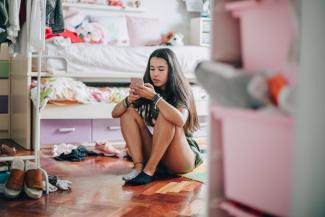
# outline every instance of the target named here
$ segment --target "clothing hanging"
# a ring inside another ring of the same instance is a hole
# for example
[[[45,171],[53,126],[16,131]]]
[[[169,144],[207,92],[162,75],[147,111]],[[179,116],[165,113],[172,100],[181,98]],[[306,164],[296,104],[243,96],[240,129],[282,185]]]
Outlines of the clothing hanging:
[[[46,25],[52,28],[53,35],[54,34],[60,33],[64,31],[64,21],[63,17],[62,4],[61,0],[47,0],[46,7]]]

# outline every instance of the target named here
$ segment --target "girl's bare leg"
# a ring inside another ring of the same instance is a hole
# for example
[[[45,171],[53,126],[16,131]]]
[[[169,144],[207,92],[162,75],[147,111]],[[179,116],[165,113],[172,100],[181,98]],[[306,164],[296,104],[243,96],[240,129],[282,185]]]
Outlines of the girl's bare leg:
[[[158,164],[161,160],[170,172],[177,173],[182,173],[190,171],[194,168],[195,157],[193,152],[190,148],[186,140],[183,128],[177,127],[163,117],[163,115],[159,114],[155,125],[152,142],[152,150],[148,161],[143,171],[147,174],[151,176],[155,173]]]
[[[131,154],[132,159],[135,165],[134,166],[137,171],[142,171],[144,165],[148,157],[148,153],[150,153],[152,137],[149,131],[145,125],[143,120],[134,108],[129,108],[120,118],[121,128],[122,134],[125,140],[129,150]]]

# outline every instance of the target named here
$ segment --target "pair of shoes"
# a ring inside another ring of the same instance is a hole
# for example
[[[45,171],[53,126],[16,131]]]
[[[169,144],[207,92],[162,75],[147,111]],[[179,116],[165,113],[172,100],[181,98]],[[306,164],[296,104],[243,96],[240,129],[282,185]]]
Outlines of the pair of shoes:
[[[5,185],[4,192],[6,197],[11,198],[17,198],[23,189],[26,195],[33,199],[39,199],[42,195],[43,189],[47,189],[48,178],[47,173],[43,170],[37,167],[36,163],[29,161],[26,162],[26,165],[24,165],[24,161],[20,159],[15,159],[12,161],[10,175]],[[45,184],[44,182],[45,179]]]
[[[0,147],[0,155],[4,155],[13,156],[16,154],[16,151],[15,147],[11,147],[5,144],[1,144]]]

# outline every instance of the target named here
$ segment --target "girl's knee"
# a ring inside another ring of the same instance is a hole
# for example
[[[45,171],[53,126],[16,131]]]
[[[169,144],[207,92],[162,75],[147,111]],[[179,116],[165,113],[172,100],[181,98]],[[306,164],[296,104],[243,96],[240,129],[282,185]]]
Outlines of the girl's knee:
[[[135,109],[133,108],[128,108],[127,111],[122,114],[120,118],[123,119],[129,118],[130,116],[134,116],[135,113],[137,113]]]

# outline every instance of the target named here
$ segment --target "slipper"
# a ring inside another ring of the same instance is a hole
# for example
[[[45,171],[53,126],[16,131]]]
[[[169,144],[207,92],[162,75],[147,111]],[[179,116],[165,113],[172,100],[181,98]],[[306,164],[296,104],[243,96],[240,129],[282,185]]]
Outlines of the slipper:
[[[110,157],[111,156],[119,156],[121,155],[121,151],[112,146],[109,142],[105,142],[101,143],[102,142],[97,142],[95,146],[95,149],[106,156]]]
[[[15,147],[11,147],[5,144],[1,144],[0,147],[0,155],[4,155],[13,156],[16,154],[16,151]]]
[[[24,164],[23,160],[19,159],[14,159],[12,162],[11,166],[10,175],[5,185],[4,189],[4,193],[6,197],[11,198],[16,198],[21,192],[23,187],[24,179]]]
[[[41,198],[44,189],[45,189],[47,194],[48,190],[48,178],[47,173],[43,170],[37,167],[36,162],[26,161],[26,170],[25,175],[24,190],[27,196],[28,196],[33,199],[37,199]]]

